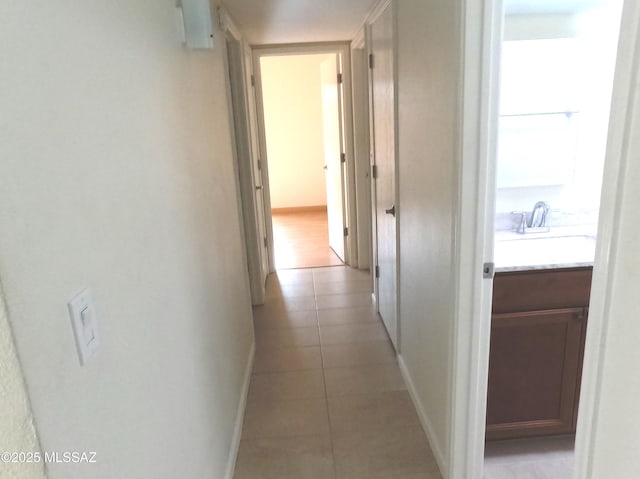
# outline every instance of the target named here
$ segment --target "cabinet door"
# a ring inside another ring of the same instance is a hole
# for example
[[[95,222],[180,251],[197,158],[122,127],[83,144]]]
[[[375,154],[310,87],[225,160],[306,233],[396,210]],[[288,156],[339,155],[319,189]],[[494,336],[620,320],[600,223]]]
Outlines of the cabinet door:
[[[487,439],[497,439],[554,434],[570,433],[575,431],[575,410],[577,406],[586,322],[586,308],[568,308],[564,309],[498,314],[492,316],[487,415]]]

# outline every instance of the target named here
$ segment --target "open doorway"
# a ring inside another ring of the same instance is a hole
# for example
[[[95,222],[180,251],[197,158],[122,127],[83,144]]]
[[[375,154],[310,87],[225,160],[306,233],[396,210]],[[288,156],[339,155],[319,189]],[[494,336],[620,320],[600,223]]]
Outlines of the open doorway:
[[[272,221],[273,241],[273,254],[275,269],[305,268],[342,265],[347,262],[349,254],[347,240],[349,229],[347,206],[349,194],[347,187],[347,147],[345,139],[344,84],[342,52],[329,50],[315,52],[257,51],[255,65],[258,72],[260,101],[262,106],[264,141],[269,189],[270,209],[266,212]]]
[[[507,0],[505,5],[501,60],[501,74],[495,200],[496,205],[494,254],[496,273],[493,284],[484,478],[543,477],[549,479],[572,477],[574,462],[574,440],[576,429],[600,200],[620,17],[621,1],[579,1],[554,4]]]
[[[260,172],[256,106],[254,96],[248,87],[251,83],[252,73],[252,61],[251,50],[227,17],[222,24],[225,35],[226,61],[228,80],[227,86],[230,100],[232,127],[234,142],[234,164],[239,194],[239,209],[242,213],[242,239],[246,254],[252,304],[262,304],[264,300],[266,278],[270,271],[266,224],[264,212],[264,201],[262,179]]]

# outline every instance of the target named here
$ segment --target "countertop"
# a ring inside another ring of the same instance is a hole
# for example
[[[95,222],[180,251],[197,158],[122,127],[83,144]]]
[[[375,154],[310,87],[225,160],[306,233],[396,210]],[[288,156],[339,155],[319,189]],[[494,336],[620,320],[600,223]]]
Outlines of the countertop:
[[[495,236],[494,259],[496,272],[585,267],[593,266],[595,254],[596,236],[596,226],[586,226],[574,227],[552,227],[550,232],[521,234],[511,231],[498,231]]]

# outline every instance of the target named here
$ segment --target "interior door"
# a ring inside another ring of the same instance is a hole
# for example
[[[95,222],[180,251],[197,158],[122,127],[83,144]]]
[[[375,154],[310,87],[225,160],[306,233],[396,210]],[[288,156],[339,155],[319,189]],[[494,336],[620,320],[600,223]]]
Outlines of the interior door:
[[[248,90],[248,98],[247,103],[249,115],[249,127],[251,154],[252,174],[254,182],[254,199],[256,215],[256,227],[259,235],[260,245],[260,267],[262,283],[264,285],[267,276],[270,272],[266,222],[265,217],[264,192],[263,179],[259,154],[258,124],[257,121],[257,110],[255,96],[255,82],[253,79],[252,53],[249,47],[245,46],[244,52],[245,70],[245,84],[251,86]]]
[[[342,159],[344,150],[343,146],[341,104],[341,85],[338,81],[338,75],[340,68],[338,55],[333,55],[321,64],[322,101],[325,167],[329,241],[329,245],[341,260],[345,261],[345,242],[344,185],[344,171]]]
[[[373,58],[371,73],[372,89],[372,106],[373,150],[376,173],[374,188],[375,197],[376,249],[378,271],[377,286],[377,299],[378,309],[393,345],[397,347],[398,330],[397,323],[396,228],[396,207],[395,134],[395,120],[393,34],[392,9],[389,5],[371,26],[371,51]]]

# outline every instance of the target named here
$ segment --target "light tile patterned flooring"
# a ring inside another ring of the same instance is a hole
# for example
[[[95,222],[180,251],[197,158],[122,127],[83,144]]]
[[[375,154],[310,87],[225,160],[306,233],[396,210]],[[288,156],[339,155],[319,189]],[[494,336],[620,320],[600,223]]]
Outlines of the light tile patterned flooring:
[[[275,261],[277,269],[304,268],[342,265],[342,262],[329,246],[327,211],[312,212],[286,213],[272,213]]]
[[[485,458],[484,479],[568,479],[572,477],[574,461],[574,436],[562,436],[560,437],[547,437],[506,441],[487,442],[485,449]]]
[[[254,309],[256,352],[235,475],[237,479],[441,479],[437,466],[398,368],[393,350],[382,324],[371,305],[369,274],[344,267],[285,270],[268,278],[266,304]]]

